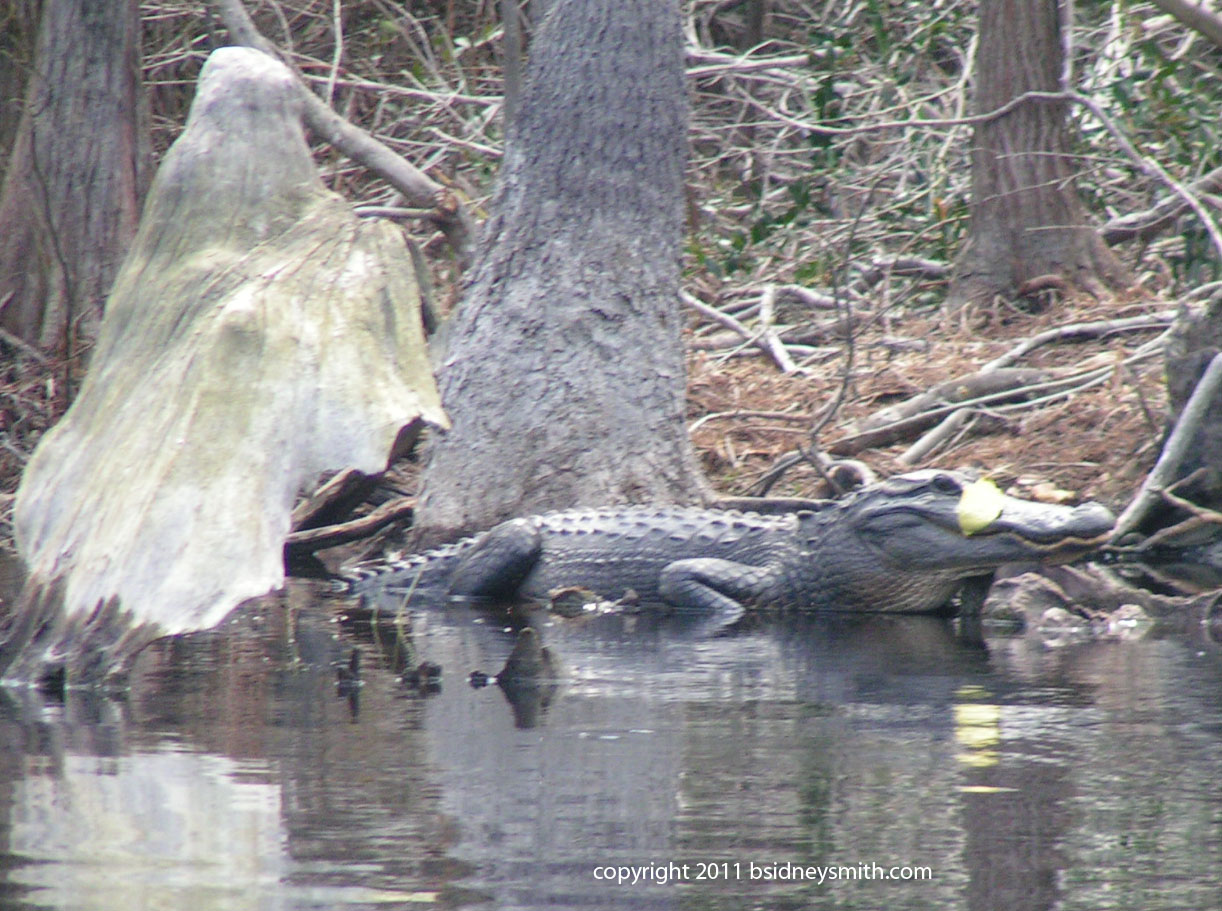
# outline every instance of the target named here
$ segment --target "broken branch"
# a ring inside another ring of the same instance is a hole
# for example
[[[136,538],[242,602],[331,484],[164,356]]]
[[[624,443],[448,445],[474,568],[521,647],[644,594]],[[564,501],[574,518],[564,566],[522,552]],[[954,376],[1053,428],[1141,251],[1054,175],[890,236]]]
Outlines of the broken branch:
[[[1056,327],[1026,339],[1006,353],[982,366],[979,372],[986,373],[1008,367],[1036,348],[1052,342],[1071,339],[1095,338],[1119,332],[1168,327],[1176,316],[1171,310],[1157,313],[1126,318],[1079,323]]]
[[[297,553],[309,553],[366,538],[388,524],[411,516],[417,500],[413,497],[401,497],[384,504],[363,517],[339,524],[293,532],[286,537],[285,550]]]
[[[1222,384],[1222,354],[1215,354],[1197,384],[1163,449],[1156,464],[1143,483],[1137,495],[1121,515],[1112,534],[1112,541],[1116,542],[1137,528],[1153,506],[1162,499],[1162,491],[1169,487],[1185,456],[1209,407],[1214,401]]]
[[[428,207],[430,218],[448,239],[463,271],[469,266],[473,253],[474,224],[468,211],[461,205],[452,191],[431,179],[374,137],[345,120],[309,89],[294,70],[293,80],[304,107],[303,118],[310,129],[347,156],[364,165],[387,181],[413,205]],[[218,12],[235,43],[252,48],[283,62],[284,58],[276,46],[258,31],[240,0],[213,0]]]

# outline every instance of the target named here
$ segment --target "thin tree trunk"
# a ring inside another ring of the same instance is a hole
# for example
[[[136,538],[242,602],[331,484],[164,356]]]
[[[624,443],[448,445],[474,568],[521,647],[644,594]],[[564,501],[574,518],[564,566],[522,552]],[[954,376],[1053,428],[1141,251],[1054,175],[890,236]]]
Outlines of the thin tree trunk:
[[[22,101],[33,55],[38,23],[38,0],[8,0],[0,14],[0,186],[7,168],[8,158],[21,119]]]
[[[425,543],[490,525],[509,516],[572,505],[635,502],[692,502],[704,497],[704,484],[690,446],[684,422],[685,375],[678,296],[686,110],[679,15],[674,0],[556,0],[532,47],[531,64],[472,279],[451,328],[451,348],[441,373],[442,396],[454,427],[432,445],[417,516],[418,539]]]
[[[73,332],[95,336],[104,301],[136,228],[146,178],[147,144],[139,74],[139,7],[136,0],[48,0],[43,5],[32,71],[27,82],[26,100],[0,199],[0,325],[29,342],[45,347],[61,346],[71,355]]]
[[[972,200],[970,236],[959,257],[948,302],[952,309],[968,304],[990,301],[995,294],[1012,295],[1024,282],[1041,275],[1058,274],[1068,285],[1092,291],[1125,283],[1125,271],[1089,224],[1075,185],[1075,164],[1070,154],[1066,101],[1029,100],[1002,116],[981,123],[976,127],[972,161]],[[1065,58],[1058,0],[993,0],[981,4],[975,105],[979,114],[994,110],[1028,91],[1061,91]]]

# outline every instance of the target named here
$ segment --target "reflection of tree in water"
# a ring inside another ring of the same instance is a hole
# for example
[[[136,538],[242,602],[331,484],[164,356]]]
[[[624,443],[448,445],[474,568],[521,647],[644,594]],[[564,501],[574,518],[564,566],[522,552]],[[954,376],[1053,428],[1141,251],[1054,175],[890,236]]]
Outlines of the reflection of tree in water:
[[[32,765],[28,755],[45,750],[49,771],[23,777],[75,796],[70,818],[50,803],[41,811],[47,826],[33,849],[64,843],[73,827],[101,838],[107,832],[142,831],[145,841],[129,846],[147,862],[116,855],[121,863],[136,865],[129,887],[138,891],[157,866],[186,864],[173,878],[204,894],[228,889],[266,907],[292,906],[294,901],[379,902],[445,891],[465,870],[445,855],[453,825],[440,813],[436,787],[420,749],[420,701],[410,698],[384,673],[363,688],[360,721],[354,725],[346,699],[337,699],[334,663],[347,655],[319,606],[294,593],[289,602],[244,611],[218,631],[157,642],[138,661],[127,702],[101,701],[109,717],[80,718],[65,708],[56,724],[40,724],[38,710],[0,717],[5,746],[0,752],[0,795],[6,796]],[[107,877],[92,845],[79,845],[80,888]],[[115,757],[104,771],[98,767],[99,756]],[[70,693],[68,705],[92,704]]]

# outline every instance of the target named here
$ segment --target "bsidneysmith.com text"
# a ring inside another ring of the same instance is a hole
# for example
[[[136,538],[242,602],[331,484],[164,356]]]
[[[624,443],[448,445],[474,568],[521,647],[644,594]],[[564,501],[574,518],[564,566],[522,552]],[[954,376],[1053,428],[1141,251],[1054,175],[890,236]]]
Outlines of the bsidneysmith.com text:
[[[722,880],[729,881],[785,882],[806,881],[818,883],[841,880],[878,880],[925,881],[933,879],[932,868],[928,866],[885,866],[870,862],[847,865],[814,865],[789,862],[771,863],[720,861],[630,865],[607,865],[595,867],[593,873],[595,880],[632,885],[644,883],[664,884]]]

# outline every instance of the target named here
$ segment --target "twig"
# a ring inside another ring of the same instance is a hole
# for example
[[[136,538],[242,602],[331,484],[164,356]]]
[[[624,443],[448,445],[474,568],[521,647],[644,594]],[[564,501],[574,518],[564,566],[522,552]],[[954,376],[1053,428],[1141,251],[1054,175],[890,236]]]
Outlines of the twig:
[[[333,0],[332,16],[333,22],[334,45],[331,65],[329,70],[324,98],[328,106],[334,103],[335,82],[337,78],[344,51],[343,14],[342,0]]]
[[[729,74],[734,74],[792,67],[807,67],[811,57],[807,54],[797,54],[784,57],[752,57],[749,52],[739,56],[733,56],[703,49],[688,48],[685,57],[688,64],[687,77],[694,79]]]
[[[692,423],[689,427],[689,433],[693,433],[701,428],[707,423],[714,420],[727,420],[755,418],[760,419],[791,421],[802,423],[808,423],[811,419],[811,415],[801,413],[754,410],[740,410],[736,411],[711,413],[703,416]]]
[[[791,374],[799,370],[786,350],[784,345],[773,328],[773,321],[777,294],[775,285],[768,284],[761,295],[759,314],[760,329],[759,336],[759,346],[766,351],[784,374]]]
[[[853,329],[853,316],[852,303],[843,286],[841,270],[832,270],[832,295],[837,304],[837,315],[841,317],[844,328],[844,361],[842,367],[841,381],[834,397],[816,420],[810,431],[811,450],[818,456],[818,436],[831,420],[845,401],[852,383],[856,354],[856,347]],[[852,248],[858,228],[878,185],[876,180],[868,191],[849,229],[845,243],[844,264],[846,268],[852,254]],[[807,453],[807,459],[823,474],[823,469],[818,458]],[[838,486],[824,473],[825,479],[832,490],[838,490]]]
[[[1178,216],[1190,207],[1181,194],[1175,193],[1156,202],[1148,209],[1112,219],[1099,230],[1103,240],[1111,245],[1136,238],[1147,238],[1168,225]],[[1185,189],[1194,196],[1204,196],[1222,189],[1222,167],[1218,167],[1187,185]]]
[[[775,335],[754,332],[738,320],[701,301],[689,292],[681,291],[681,298],[684,303],[704,316],[735,332],[747,342],[759,348],[772,359],[783,372],[789,373],[797,369]]]
[[[392,206],[383,206],[367,205],[355,207],[354,212],[358,217],[367,218],[373,218],[377,217],[390,219],[403,220],[427,217],[431,214],[431,210]]]
[[[1175,494],[1176,488],[1188,486],[1207,473],[1207,468],[1201,467],[1176,482],[1166,489],[1159,491],[1160,498],[1190,514],[1187,518],[1175,524],[1158,530],[1135,546],[1114,548],[1120,552],[1142,554],[1185,535],[1199,528],[1222,524],[1222,513],[1207,509]]]
[[[1212,11],[1202,2],[1192,3],[1185,0],[1152,0],[1153,4],[1205,37],[1217,47],[1222,48],[1222,18]]]
[[[1111,365],[1041,383],[1021,387],[941,406],[857,433],[843,437],[829,446],[828,451],[836,455],[851,455],[872,447],[889,443],[928,426],[931,422],[945,417],[958,408],[992,405],[995,412],[1004,413],[1029,409],[1079,393],[1107,381],[1118,365]],[[1121,364],[1130,364],[1149,357],[1161,349],[1162,338],[1155,340],[1159,345],[1145,345]],[[1007,399],[1023,397],[1024,401],[1008,404],[999,404]],[[1035,398],[1026,398],[1037,393],[1047,393]]]
[[[1070,324],[1056,327],[1024,340],[1009,351],[982,366],[979,372],[984,373],[1008,367],[1036,348],[1055,341],[1080,338],[1095,338],[1119,332],[1165,327],[1173,321],[1175,314],[1171,310],[1157,313],[1127,318]]]
[[[1222,353],[1213,357],[1185,406],[1153,469],[1143,483],[1136,496],[1119,518],[1111,539],[1114,543],[1138,527],[1152,507],[1161,499],[1160,491],[1168,487],[1183,461],[1209,408],[1213,404],[1222,385]]]
[[[1141,154],[1124,133],[1094,100],[1075,92],[1067,92],[1067,99],[1083,106],[1100,122],[1116,142],[1124,154],[1130,158],[1142,173],[1166,185],[1190,207],[1208,234],[1217,253],[1222,257],[1222,233],[1208,211],[1194,193],[1172,177],[1158,162]]]
[[[877,258],[853,283],[853,291],[860,294],[892,275],[938,280],[946,279],[950,273],[950,267],[945,263],[914,256],[890,256]]]
[[[1191,300],[1198,300],[1211,297],[1218,292],[1222,290],[1222,281],[1214,281],[1196,287],[1188,291],[1183,295],[1184,299]]]
[[[402,497],[384,504],[363,517],[343,523],[294,532],[288,535],[285,544],[286,548],[298,552],[311,552],[365,538],[386,525],[411,515],[416,503],[415,497]]]
[[[762,473],[748,491],[748,495],[755,497],[763,497],[788,470],[806,460],[806,454],[801,451],[792,451],[776,459],[768,469]]]
[[[32,345],[0,326],[0,341],[20,351],[34,360],[42,367],[51,366],[48,358],[40,351]]]
[[[965,403],[990,398],[995,402],[1026,395],[1027,391],[1057,379],[1048,371],[1031,368],[1009,368],[995,371],[980,371],[938,383],[926,391],[896,404],[889,405],[861,420],[857,425],[860,433],[868,433],[877,429],[893,425],[897,422],[923,415],[930,416],[931,410],[945,406],[958,406]],[[930,423],[937,418],[929,417]]]
[[[1222,513],[1199,505],[1175,493],[1176,488],[1188,486],[1191,481],[1195,481],[1202,476],[1208,474],[1208,470],[1204,468],[1199,468],[1188,476],[1160,492],[1161,497],[1172,505],[1177,507],[1211,524],[1222,524]]]

